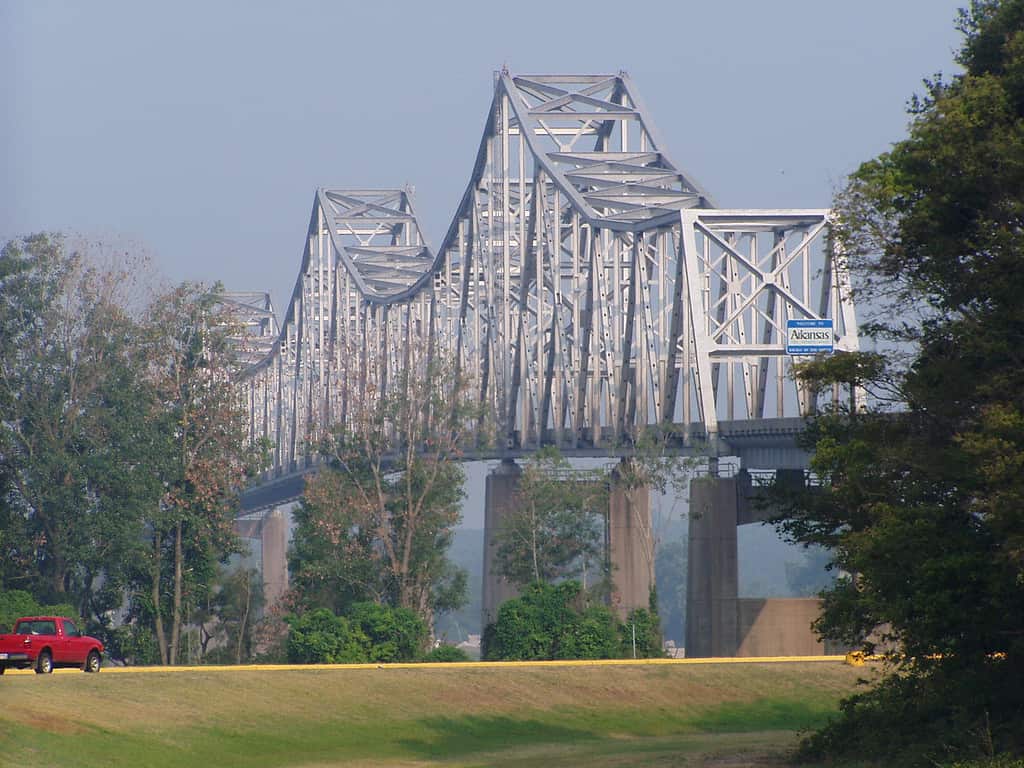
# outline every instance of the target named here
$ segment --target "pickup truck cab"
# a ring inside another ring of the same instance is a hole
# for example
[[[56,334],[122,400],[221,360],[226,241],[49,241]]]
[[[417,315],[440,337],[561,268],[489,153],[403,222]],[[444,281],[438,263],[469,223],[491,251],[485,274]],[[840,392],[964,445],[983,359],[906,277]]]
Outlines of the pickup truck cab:
[[[101,665],[102,643],[97,639],[81,634],[72,620],[62,617],[41,616],[37,617],[24,617],[17,620],[11,634],[0,634],[0,676],[8,668],[34,668],[37,674],[51,673],[55,667],[79,667],[87,672],[99,672]]]

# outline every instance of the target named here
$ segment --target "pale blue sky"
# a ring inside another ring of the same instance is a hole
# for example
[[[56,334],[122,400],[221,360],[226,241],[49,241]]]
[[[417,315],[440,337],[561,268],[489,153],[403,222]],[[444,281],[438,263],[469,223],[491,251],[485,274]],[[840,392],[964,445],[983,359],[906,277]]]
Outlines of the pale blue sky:
[[[959,41],[952,23],[961,0],[803,0],[692,2],[338,2],[193,2],[0,0],[0,239],[39,230],[63,230],[139,244],[169,279],[223,280],[230,289],[272,289],[280,308],[294,281],[316,186],[416,186],[416,206],[431,243],[436,246],[465,188],[490,101],[493,71],[506,63],[513,73],[629,71],[678,165],[700,180],[719,205],[730,207],[822,207],[848,171],[904,135],[906,100],[930,73],[956,71],[951,57]]]

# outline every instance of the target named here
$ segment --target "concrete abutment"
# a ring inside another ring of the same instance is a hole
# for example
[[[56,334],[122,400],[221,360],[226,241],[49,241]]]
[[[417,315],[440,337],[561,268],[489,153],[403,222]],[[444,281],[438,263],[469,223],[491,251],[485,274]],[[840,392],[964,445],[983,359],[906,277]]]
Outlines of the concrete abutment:
[[[695,478],[690,484],[690,500],[685,647],[687,657],[772,656],[824,654],[826,649],[809,626],[821,612],[820,601],[815,598],[740,598],[738,592],[739,573],[737,529],[739,525],[761,522],[769,518],[773,512],[757,503],[749,474],[742,470],[736,476]],[[777,476],[780,482],[804,482],[801,470],[779,470]]]

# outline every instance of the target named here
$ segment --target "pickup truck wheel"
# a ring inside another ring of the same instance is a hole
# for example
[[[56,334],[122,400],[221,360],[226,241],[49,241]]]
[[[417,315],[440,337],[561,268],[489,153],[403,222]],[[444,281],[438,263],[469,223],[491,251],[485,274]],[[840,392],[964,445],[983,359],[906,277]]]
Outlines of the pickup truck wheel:
[[[99,673],[101,666],[101,656],[94,650],[89,652],[83,668],[86,673]]]
[[[49,651],[43,651],[38,655],[35,671],[38,674],[49,674],[53,672],[53,666],[52,657]]]

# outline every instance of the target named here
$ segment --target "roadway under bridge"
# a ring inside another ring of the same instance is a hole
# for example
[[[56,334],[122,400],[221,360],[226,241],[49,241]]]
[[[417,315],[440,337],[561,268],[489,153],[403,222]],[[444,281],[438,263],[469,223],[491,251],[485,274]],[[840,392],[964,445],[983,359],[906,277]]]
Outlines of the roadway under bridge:
[[[830,211],[777,209],[735,210],[718,208],[700,183],[674,163],[629,75],[515,75],[503,70],[495,76],[494,93],[470,178],[438,249],[427,244],[408,191],[360,187],[316,190],[292,297],[280,320],[267,293],[228,293],[223,297],[244,329],[234,340],[246,363],[238,384],[249,408],[251,440],[266,439],[272,447],[272,466],[261,483],[244,494],[240,529],[275,532],[269,551],[285,553],[287,524],[270,523],[301,495],[305,475],[317,467],[311,446],[334,425],[354,424],[368,408],[440,359],[452,362],[488,416],[466,433],[466,459],[501,460],[488,482],[485,546],[515,499],[516,459],[552,444],[568,457],[629,457],[629,447],[649,428],[670,434],[672,449],[683,455],[738,458],[743,469],[786,471],[806,469],[808,456],[796,443],[804,417],[839,391],[813,392],[793,380],[787,328],[801,324],[830,328],[829,346],[839,352],[859,349],[845,262],[829,238]],[[744,606],[735,596],[735,526],[749,521],[745,472],[735,478],[699,479],[692,488],[690,553],[690,606],[703,613],[687,618],[690,655],[744,653],[744,639],[772,608]],[[651,527],[645,491],[612,503],[611,548],[620,611],[646,605],[653,570],[634,541]],[[484,619],[492,617],[506,591],[486,573]],[[267,586],[270,598],[280,591],[287,572],[275,564],[279,584]]]

